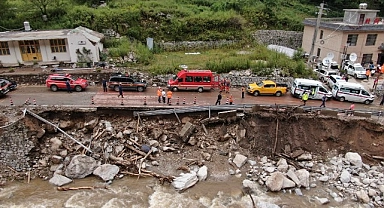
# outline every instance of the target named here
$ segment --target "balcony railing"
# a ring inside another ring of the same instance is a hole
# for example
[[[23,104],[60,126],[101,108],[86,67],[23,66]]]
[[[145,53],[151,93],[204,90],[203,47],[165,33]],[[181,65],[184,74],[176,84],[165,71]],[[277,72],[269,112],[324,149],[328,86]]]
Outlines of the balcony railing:
[[[343,22],[343,18],[322,18],[320,23],[320,27],[323,28],[336,29],[344,31],[383,31],[384,29],[383,18],[379,17],[378,18],[382,21],[377,21],[372,20],[368,22],[367,20],[367,24],[352,24]],[[316,26],[316,18],[306,18],[303,22],[304,25],[307,25]]]

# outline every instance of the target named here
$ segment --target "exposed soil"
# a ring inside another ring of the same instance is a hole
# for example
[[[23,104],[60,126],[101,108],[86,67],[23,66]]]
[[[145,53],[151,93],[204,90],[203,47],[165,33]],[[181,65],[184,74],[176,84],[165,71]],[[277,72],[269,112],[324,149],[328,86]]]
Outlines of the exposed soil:
[[[62,125],[64,130],[74,136],[87,147],[90,141],[90,136],[105,128],[101,124],[102,119],[111,122],[115,133],[107,133],[92,141],[91,148],[94,152],[92,156],[99,159],[102,163],[113,162],[103,159],[104,150],[107,144],[115,148],[119,146],[126,146],[129,138],[133,139],[140,144],[148,144],[150,140],[158,140],[160,152],[154,155],[154,160],[158,161],[159,166],[151,166],[151,170],[166,175],[176,175],[181,171],[176,168],[188,166],[193,163],[198,164],[205,163],[215,175],[226,172],[231,168],[228,162],[228,155],[238,152],[253,158],[261,156],[273,156],[272,152],[292,155],[297,150],[303,150],[311,153],[319,157],[325,156],[325,152],[335,150],[339,153],[344,153],[348,151],[358,152],[363,156],[369,155],[384,156],[384,126],[373,121],[375,120],[354,118],[342,119],[315,115],[266,112],[246,113],[244,118],[213,119],[206,123],[207,135],[200,122],[208,116],[204,114],[187,115],[179,115],[183,123],[179,123],[174,115],[158,117],[143,117],[139,125],[130,111],[118,111],[106,110],[93,113],[87,113],[64,111],[53,111],[41,113],[41,116],[57,124]],[[56,132],[54,128],[44,124],[31,116],[27,116],[23,121],[25,126],[30,130],[31,139],[36,143],[36,147],[31,153],[31,166],[35,164],[32,177],[49,177],[54,173],[50,171],[49,161],[51,157],[60,154],[49,148],[53,137],[58,138],[64,143],[59,151],[67,149],[68,155],[75,155],[84,152],[82,148],[71,140]],[[190,137],[190,143],[184,143],[178,135],[184,124],[189,121],[197,127]],[[130,161],[135,154],[127,149],[123,152],[113,152],[118,156]],[[116,134],[128,129],[132,130],[131,137],[117,140]],[[97,118],[98,124],[92,128],[86,128],[85,123]],[[3,177],[12,177],[13,172],[3,172],[8,168],[2,168],[0,172]],[[39,139],[35,138],[42,128],[45,129],[45,134]],[[0,122],[9,119],[4,112],[0,117]],[[239,137],[239,130],[246,130],[245,138]],[[169,147],[173,149],[167,152],[163,147]],[[47,161],[48,165],[41,164],[41,160]],[[365,157],[365,162],[370,163],[369,157]]]

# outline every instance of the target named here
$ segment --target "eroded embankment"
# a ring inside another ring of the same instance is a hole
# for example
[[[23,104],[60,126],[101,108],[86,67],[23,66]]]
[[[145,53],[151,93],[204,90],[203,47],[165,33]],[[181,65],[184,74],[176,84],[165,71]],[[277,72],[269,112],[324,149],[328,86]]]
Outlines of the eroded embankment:
[[[284,113],[277,114],[264,112],[248,113],[242,118],[213,119],[207,120],[205,114],[179,115],[182,123],[179,123],[174,115],[142,118],[139,124],[137,118],[132,117],[132,111],[114,110],[109,110],[85,112],[76,112],[72,110],[62,111],[50,111],[40,112],[41,116],[56,124],[83,144],[90,147],[94,153],[89,155],[103,163],[121,163],[121,160],[132,161],[136,155],[141,158],[144,156],[133,152],[132,148],[140,149],[142,145],[146,145],[157,148],[158,152],[154,153],[151,160],[156,162],[153,170],[172,175],[177,173],[176,168],[186,165],[184,158],[189,158],[192,163],[200,163],[204,161],[209,161],[218,173],[230,166],[225,162],[227,158],[223,157],[238,151],[250,156],[270,156],[281,153],[292,156],[298,154],[303,150],[320,156],[330,150],[336,150],[340,153],[351,151],[366,155],[384,156],[383,134],[384,130],[383,126],[367,119],[342,119],[304,114],[298,114],[288,115]],[[82,147],[56,130],[55,128],[27,115],[25,118],[7,128],[0,129],[1,133],[0,163],[3,167],[0,172],[3,178],[13,177],[17,175],[22,178],[26,176],[23,172],[31,171],[34,176],[51,177],[59,164],[68,165],[72,156],[86,152]],[[192,123],[194,128],[187,139],[180,134],[186,122]]]

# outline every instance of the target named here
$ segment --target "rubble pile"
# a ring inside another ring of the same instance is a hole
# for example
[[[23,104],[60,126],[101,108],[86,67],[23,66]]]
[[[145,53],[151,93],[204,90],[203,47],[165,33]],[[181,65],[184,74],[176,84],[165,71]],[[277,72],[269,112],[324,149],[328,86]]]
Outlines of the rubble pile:
[[[32,179],[38,177],[45,179],[62,190],[77,190],[77,188],[62,187],[75,180],[92,175],[99,177],[106,185],[125,176],[146,177],[155,177],[162,183],[170,183],[177,191],[182,191],[206,180],[221,180],[227,177],[244,177],[243,188],[255,193],[258,188],[267,191],[305,195],[305,190],[320,187],[327,187],[316,196],[310,196],[320,204],[335,203],[343,203],[351,200],[374,206],[384,206],[384,183],[383,164],[379,163],[381,157],[377,156],[371,166],[366,164],[358,153],[343,149],[335,150],[336,156],[328,157],[324,153],[324,141],[331,145],[343,143],[342,137],[336,140],[334,135],[342,135],[334,129],[331,136],[323,137],[324,132],[316,132],[314,128],[327,129],[327,125],[334,126],[336,121],[325,118],[317,121],[316,126],[310,126],[318,137],[296,138],[301,132],[293,130],[290,125],[297,125],[299,130],[301,124],[291,124],[289,118],[281,118],[281,132],[273,125],[277,123],[273,113],[254,116],[249,113],[238,114],[234,111],[219,112],[217,117],[207,118],[203,115],[170,117],[135,117],[123,115],[109,114],[94,116],[87,114],[70,117],[59,113],[51,118],[56,127],[41,123],[29,117],[25,123],[29,129],[26,135],[34,138],[35,143],[28,155],[31,167],[24,176]],[[75,142],[56,129],[59,128],[78,140],[82,145]],[[13,172],[4,172],[8,167],[0,171],[1,179]],[[383,128],[378,126],[372,134],[382,134]],[[309,121],[302,118],[292,117],[295,121],[299,120],[305,124]],[[371,154],[376,154],[376,150],[373,146]],[[376,147],[380,146],[378,141],[374,139]],[[317,149],[317,152],[311,151],[311,147]],[[316,143],[317,147],[307,146]],[[361,126],[358,121],[352,121]],[[273,204],[269,207],[279,207]],[[346,132],[341,128],[340,133]],[[292,131],[292,135],[287,134]],[[309,143],[299,143],[304,141]],[[91,151],[83,147],[88,147]]]

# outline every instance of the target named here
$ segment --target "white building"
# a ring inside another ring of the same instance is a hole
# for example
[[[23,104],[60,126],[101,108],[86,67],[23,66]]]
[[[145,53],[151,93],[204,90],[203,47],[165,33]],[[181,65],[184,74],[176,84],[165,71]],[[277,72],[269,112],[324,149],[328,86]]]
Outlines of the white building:
[[[49,65],[63,63],[67,64],[76,63],[89,63],[98,62],[100,53],[103,49],[103,43],[104,35],[84,27],[78,27],[74,29],[53,30],[47,31],[38,31],[28,30],[27,26],[25,31],[14,31],[0,32],[0,64],[4,66],[16,66],[21,64],[28,65],[36,64],[43,65]]]

